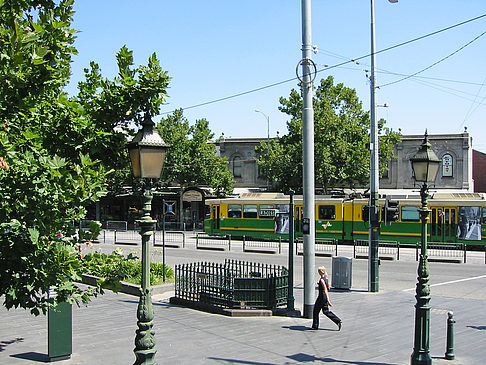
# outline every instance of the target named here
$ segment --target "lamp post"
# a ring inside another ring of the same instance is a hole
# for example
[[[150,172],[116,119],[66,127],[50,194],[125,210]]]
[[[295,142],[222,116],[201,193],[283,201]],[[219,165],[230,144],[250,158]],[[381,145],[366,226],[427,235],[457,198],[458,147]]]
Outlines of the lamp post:
[[[267,152],[268,154],[269,138],[269,116],[264,113],[258,109],[256,109],[255,112],[260,113],[266,118],[267,122]]]
[[[256,109],[255,112],[260,113],[266,118],[267,122],[267,156],[269,153],[269,120],[269,116],[268,116],[264,113],[258,109]],[[267,192],[269,189],[269,182],[267,179]]]
[[[379,151],[378,130],[376,120],[376,104],[375,100],[376,82],[376,59],[375,22],[375,0],[370,0],[371,10],[371,64],[370,87],[370,147],[371,151],[370,168],[370,196],[369,223],[369,258],[368,281],[369,292],[379,292],[379,263],[378,248],[380,231],[379,200]],[[399,0],[387,0],[391,3],[397,3]]]
[[[168,145],[163,140],[157,132],[153,130],[154,124],[149,114],[146,113],[142,124],[142,128],[127,146],[131,162],[134,177],[144,179],[143,210],[143,214],[142,219],[138,220],[142,242],[142,269],[141,290],[137,312],[137,320],[138,330],[136,331],[135,346],[134,350],[136,358],[134,365],[144,364],[147,365],[156,364],[155,359],[155,337],[152,329],[154,315],[152,303],[150,281],[150,249],[149,244],[150,238],[153,234],[154,228],[156,221],[151,218],[151,208],[152,196],[150,179],[156,179],[160,178],[161,173]]]
[[[315,169],[314,164],[315,160],[314,151],[314,118],[313,95],[313,82],[316,76],[316,66],[312,59],[313,47],[312,45],[311,0],[301,0],[302,24],[302,58],[299,62],[297,67],[302,66],[302,75],[297,74],[299,80],[301,84],[302,102],[302,160],[303,166],[302,170],[303,186],[303,215],[302,219],[308,222],[307,229],[303,233],[304,298],[304,304],[303,317],[312,319],[315,299],[315,224]]]
[[[287,307],[287,311],[290,313],[295,311],[294,305],[295,301],[293,293],[294,287],[293,289],[294,264],[294,211],[295,207],[294,200],[294,195],[295,193],[291,188],[289,192],[290,197],[289,212],[289,250],[288,261],[289,273],[288,286]]]
[[[415,323],[414,349],[411,358],[411,365],[433,364],[429,350],[430,322],[430,296],[429,273],[427,250],[427,222],[430,211],[427,206],[429,196],[428,183],[434,183],[441,162],[432,149],[428,139],[427,131],[426,130],[423,142],[418,151],[414,156],[410,158],[414,180],[422,184],[420,191],[421,201],[420,217],[421,221],[421,251],[418,269],[418,280],[416,288]]]

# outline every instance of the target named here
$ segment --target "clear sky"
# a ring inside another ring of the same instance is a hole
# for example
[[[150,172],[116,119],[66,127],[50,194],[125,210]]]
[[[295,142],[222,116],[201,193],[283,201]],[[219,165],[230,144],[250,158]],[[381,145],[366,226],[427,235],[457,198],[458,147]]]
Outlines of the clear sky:
[[[111,78],[117,73],[115,54],[124,45],[133,50],[136,64],[144,63],[154,51],[172,79],[162,114],[181,107],[190,122],[206,118],[217,138],[223,131],[226,137],[267,137],[267,119],[257,109],[269,116],[271,136],[287,133],[286,123],[289,117],[278,110],[280,96],[288,97],[291,89],[297,87],[296,66],[301,58],[302,33],[301,0],[208,0],[204,1],[126,0],[78,1],[74,4],[76,10],[74,27],[80,31],[76,43],[79,54],[74,57],[72,82],[67,91],[74,94],[76,83],[83,78],[83,70],[92,60],[99,64],[104,76]],[[377,104],[390,104],[387,108],[377,107],[377,117],[386,119],[388,126],[405,134],[423,134],[427,127],[429,134],[464,132],[465,126],[473,138],[473,148],[486,153],[486,16],[482,18],[423,39],[376,54]],[[313,0],[312,5],[312,42],[320,51],[312,56],[319,70],[317,81],[330,75],[346,86],[356,89],[365,110],[369,110],[370,90],[366,70],[370,69],[370,56],[336,67],[335,66],[370,54],[370,0]],[[376,52],[486,14],[486,0],[400,0],[396,5],[383,0],[375,0]],[[290,81],[237,97],[199,107],[194,106],[286,81]]]

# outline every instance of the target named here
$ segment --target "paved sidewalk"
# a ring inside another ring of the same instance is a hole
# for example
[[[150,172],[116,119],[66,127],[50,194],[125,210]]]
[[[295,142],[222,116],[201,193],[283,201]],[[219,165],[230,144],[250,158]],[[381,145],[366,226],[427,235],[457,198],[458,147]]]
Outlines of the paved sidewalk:
[[[251,365],[290,364],[354,364],[359,365],[408,364],[413,350],[416,271],[417,267],[414,250],[402,250],[400,261],[382,262],[381,269],[380,293],[367,293],[366,260],[354,260],[353,265],[353,291],[331,291],[332,309],[343,321],[343,329],[338,333],[334,324],[321,314],[321,330],[309,331],[311,319],[278,317],[229,317],[207,313],[169,304],[170,293],[154,296],[155,325],[158,364],[247,364]],[[431,303],[430,351],[434,364],[484,364],[486,357],[486,269],[483,252],[475,252],[468,255],[468,264],[431,263]],[[135,357],[133,352],[135,335],[138,298],[129,295],[108,293],[93,300],[89,307],[73,308],[73,354],[71,359],[59,363],[69,365],[116,365],[133,364]],[[34,317],[24,310],[6,310],[0,306],[0,365],[47,363],[47,320],[45,316]],[[227,257],[274,264],[286,264],[286,246],[281,255],[242,254],[240,245],[235,244],[231,252],[208,252],[195,250],[193,241],[188,239],[187,248],[167,251],[168,264],[201,260],[217,261]],[[446,346],[446,323],[448,310],[455,313],[455,361],[443,360]],[[302,308],[302,257],[295,259],[295,295],[297,308]],[[110,252],[117,246],[111,243],[95,245],[95,249]],[[319,258],[315,260],[331,268],[331,258]],[[339,255],[352,256],[352,247],[344,247]],[[125,246],[124,251],[139,250],[139,245]]]
[[[159,364],[248,364],[259,365],[282,364],[408,364],[413,348],[414,309],[415,299],[413,291],[383,291],[375,294],[358,291],[332,291],[333,311],[343,319],[343,329],[338,333],[334,324],[321,314],[321,328],[317,331],[308,330],[312,320],[300,318],[268,317],[235,318],[211,314],[168,304],[170,293],[154,296],[156,338],[158,352],[156,357]],[[134,363],[133,342],[135,337],[137,298],[123,294],[108,293],[93,301],[89,307],[73,308],[73,354],[71,359],[59,363],[72,365],[129,364]],[[439,297],[432,297],[430,349],[435,364],[483,364],[486,357],[486,302],[481,300]],[[31,317],[25,310],[7,310],[0,308],[0,364],[28,364],[47,362],[46,317]],[[455,338],[456,360],[450,361],[443,360],[446,341],[446,320],[449,309],[455,313]]]

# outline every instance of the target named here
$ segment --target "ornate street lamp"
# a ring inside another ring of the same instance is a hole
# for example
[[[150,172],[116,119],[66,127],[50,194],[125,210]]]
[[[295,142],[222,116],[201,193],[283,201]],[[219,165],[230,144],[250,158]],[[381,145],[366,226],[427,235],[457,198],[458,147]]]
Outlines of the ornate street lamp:
[[[155,337],[152,329],[154,315],[152,303],[150,281],[150,251],[149,242],[154,230],[154,226],[157,221],[151,218],[151,208],[152,196],[150,179],[159,179],[161,174],[166,153],[169,146],[166,144],[157,132],[153,130],[154,124],[147,112],[142,123],[143,127],[127,146],[131,162],[134,177],[145,179],[143,199],[143,215],[141,220],[138,220],[142,242],[142,275],[141,290],[137,312],[137,320],[138,330],[136,331],[135,346],[134,350],[136,358],[134,365],[145,364],[156,364],[155,359]]]
[[[411,358],[411,365],[426,364],[432,364],[432,361],[429,350],[430,322],[430,295],[429,274],[427,250],[427,222],[430,211],[427,206],[429,194],[428,189],[428,184],[434,182],[441,162],[432,149],[431,145],[428,140],[428,135],[426,130],[423,142],[418,151],[410,160],[412,165],[413,175],[416,182],[422,183],[420,193],[422,206],[420,210],[421,228],[421,251],[418,269],[418,280],[416,288],[415,323],[414,349]]]

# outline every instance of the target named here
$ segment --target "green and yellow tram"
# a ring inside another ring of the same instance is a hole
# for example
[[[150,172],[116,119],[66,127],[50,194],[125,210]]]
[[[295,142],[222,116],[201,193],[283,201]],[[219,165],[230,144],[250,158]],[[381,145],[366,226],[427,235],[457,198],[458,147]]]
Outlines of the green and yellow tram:
[[[209,207],[209,214],[204,223],[205,232],[211,235],[226,235],[251,237],[257,239],[276,239],[288,235],[289,196],[278,193],[248,193],[236,198],[208,199],[206,203]],[[481,193],[450,193],[434,192],[429,200],[429,210],[428,233],[430,242],[466,243],[470,245],[484,245],[486,241],[486,195]],[[316,239],[338,239],[345,242],[368,239],[369,227],[367,220],[366,208],[369,203],[369,199],[357,197],[335,198],[324,196],[315,196],[315,215]],[[397,203],[399,212],[398,220],[388,225],[383,222],[381,228],[380,239],[397,241],[403,244],[414,244],[420,241],[421,229],[419,210],[421,203],[418,194],[412,195],[402,194],[388,197]],[[294,224],[296,237],[302,236],[303,201],[301,196],[295,196]],[[383,210],[386,204],[386,198],[380,198],[379,203]]]

